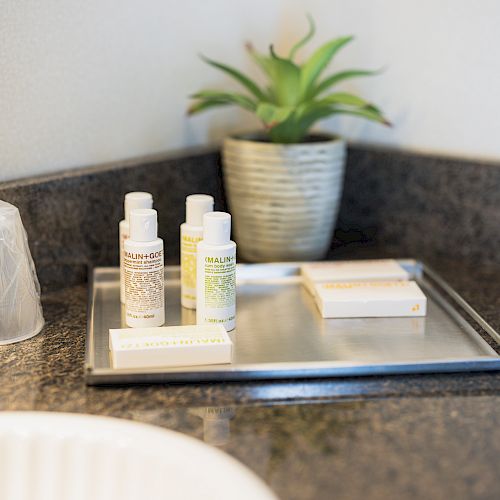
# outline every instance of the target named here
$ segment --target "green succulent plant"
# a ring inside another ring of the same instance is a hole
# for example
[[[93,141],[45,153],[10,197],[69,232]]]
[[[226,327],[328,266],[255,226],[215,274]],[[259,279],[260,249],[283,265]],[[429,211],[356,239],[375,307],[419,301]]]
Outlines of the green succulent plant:
[[[245,88],[246,94],[216,90],[201,90],[190,97],[196,100],[189,108],[188,113],[193,114],[215,107],[230,105],[236,105],[255,114],[262,122],[270,140],[276,143],[298,143],[304,141],[313,125],[320,120],[336,114],[352,115],[384,124],[390,125],[380,110],[373,104],[355,95],[344,92],[331,92],[332,87],[347,79],[373,75],[379,72],[359,69],[351,69],[335,73],[323,78],[322,74],[338,51],[352,40],[352,36],[339,37],[326,43],[319,48],[303,63],[299,64],[294,61],[297,53],[315,34],[314,20],[308,15],[309,27],[308,33],[292,47],[287,58],[278,56],[271,44],[268,56],[258,53],[251,44],[247,44],[247,51],[264,73],[268,81],[267,86],[263,87],[237,69],[202,56],[205,62],[229,75]]]

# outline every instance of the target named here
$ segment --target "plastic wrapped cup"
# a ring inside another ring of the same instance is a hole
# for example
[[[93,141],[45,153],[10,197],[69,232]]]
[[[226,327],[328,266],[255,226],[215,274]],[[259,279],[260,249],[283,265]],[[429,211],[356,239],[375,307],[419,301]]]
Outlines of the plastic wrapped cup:
[[[27,236],[20,217],[19,211],[15,206],[0,200],[0,345],[16,342],[29,338],[39,333],[43,327],[44,321],[40,299],[40,287],[28,244]]]

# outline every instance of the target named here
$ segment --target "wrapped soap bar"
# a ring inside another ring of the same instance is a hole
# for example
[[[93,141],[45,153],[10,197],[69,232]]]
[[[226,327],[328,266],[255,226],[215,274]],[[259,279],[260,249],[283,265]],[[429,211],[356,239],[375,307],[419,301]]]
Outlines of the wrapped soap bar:
[[[374,282],[347,282],[323,283],[315,285],[314,290],[317,305],[324,318],[351,318],[374,317],[400,317],[425,316],[427,299],[415,281],[376,281]]]
[[[124,329],[109,329],[109,346],[111,353],[113,368],[133,368],[172,367],[217,364],[231,363],[232,353],[232,343],[223,325],[188,325],[182,326]]]
[[[301,271],[303,283],[310,292],[313,293],[315,284],[321,283],[344,282],[371,281],[387,281],[408,280],[410,276],[408,272],[394,259],[381,259],[377,260],[339,261],[320,262],[304,264],[301,267]]]

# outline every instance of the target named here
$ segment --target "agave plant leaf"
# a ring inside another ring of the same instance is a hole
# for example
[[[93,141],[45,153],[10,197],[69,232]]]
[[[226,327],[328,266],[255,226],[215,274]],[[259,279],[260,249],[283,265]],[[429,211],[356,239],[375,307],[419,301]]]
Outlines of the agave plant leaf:
[[[383,114],[381,110],[376,106],[374,104],[370,103],[369,105],[364,108],[365,110],[372,111],[381,115]]]
[[[349,93],[341,92],[333,93],[325,97],[317,102],[331,105],[340,104],[350,106],[354,106],[364,108],[371,106],[374,108],[369,102],[355,95]]]
[[[188,108],[187,112],[189,115],[193,115],[197,113],[201,112],[214,107],[224,106],[232,104],[232,103],[225,101],[220,101],[213,99],[215,100],[204,100],[198,101],[194,103]]]
[[[311,57],[305,62],[301,69],[301,91],[303,96],[306,97],[310,95],[313,86],[319,76],[329,63],[338,50],[348,43],[353,39],[353,36],[348,36],[344,37],[341,37],[328,42],[315,51]]]
[[[380,70],[363,70],[353,69],[336,73],[328,77],[319,83],[316,87],[311,94],[311,97],[315,97],[328,89],[344,80],[353,78],[358,77],[367,76],[371,76],[380,73]]]
[[[232,67],[202,56],[205,62],[227,74],[241,85],[249,93],[219,91],[215,90],[203,90],[191,96],[196,100],[189,109],[191,115],[217,106],[236,105],[255,114],[263,123],[269,138],[276,143],[295,143],[303,141],[316,122],[335,114],[343,114],[360,117],[384,124],[390,125],[380,110],[368,101],[347,92],[332,92],[330,89],[340,82],[352,78],[374,75],[381,71],[350,69],[322,77],[323,72],[340,49],[352,40],[352,36],[339,37],[326,43],[318,49],[301,65],[296,64],[293,59],[315,34],[315,24],[312,18],[308,16],[309,29],[305,35],[293,45],[287,57],[277,56],[271,44],[269,55],[257,52],[249,42],[246,47],[251,57],[263,72],[268,81],[263,85],[257,84],[252,78]]]
[[[320,104],[316,102],[308,102],[300,105],[292,112],[286,120],[270,129],[269,134],[273,142],[286,143],[301,143],[307,135],[311,126],[316,121],[331,115],[334,111],[332,105]]]
[[[268,96],[268,101],[272,103],[272,102],[276,102],[276,99],[275,90],[272,85],[268,85],[266,88],[266,89]]]
[[[383,124],[387,126],[392,126],[392,124],[379,112],[372,109],[346,109],[338,108],[333,112],[336,114],[343,114],[360,117]]]
[[[251,56],[257,64],[271,80],[271,86],[267,88],[267,93],[270,98],[277,101],[281,98],[282,93],[286,96],[293,94],[294,100],[297,100],[299,96],[300,74],[300,68],[290,59],[285,59],[280,57],[276,54],[272,45],[270,47],[270,56],[264,55],[255,50],[251,43],[247,43],[246,48]],[[275,90],[277,86],[283,87],[280,91]]]
[[[256,51],[252,44],[248,42],[246,44],[246,48],[248,52],[256,63],[264,72],[267,76],[272,77],[272,62],[270,58]]]
[[[268,128],[271,128],[283,122],[289,118],[294,109],[293,107],[289,106],[285,106],[283,107],[274,105],[274,104],[264,102],[259,104],[256,111],[256,115],[263,121]]]
[[[212,60],[204,56],[201,56],[203,60],[212,66],[230,75],[254,95],[257,99],[261,100],[265,100],[266,96],[260,88],[255,82],[245,75],[232,67]]]
[[[297,127],[296,121],[293,113],[288,119],[281,123],[267,130],[272,142],[276,143],[287,144],[294,143],[298,143],[302,141],[304,137],[302,130]]]
[[[291,48],[289,55],[289,60],[293,60],[298,50],[304,46],[315,34],[315,26],[314,21],[311,15],[307,13],[308,24],[309,22],[309,28],[308,33]]]
[[[224,92],[213,90],[202,90],[192,95],[191,97],[197,99],[207,100],[239,105],[241,107],[250,111],[255,111],[257,107],[257,103],[252,99],[245,95],[233,92]]]
[[[274,96],[278,105],[285,106],[296,105],[300,98],[300,78],[301,72],[300,68],[291,61],[277,56],[271,44],[270,48],[269,69],[274,91]]]
[[[317,121],[325,118],[333,114],[335,110],[333,106],[327,103],[321,102],[313,102],[305,106],[301,109],[300,113],[297,113],[297,125],[302,131],[305,136],[310,127]]]

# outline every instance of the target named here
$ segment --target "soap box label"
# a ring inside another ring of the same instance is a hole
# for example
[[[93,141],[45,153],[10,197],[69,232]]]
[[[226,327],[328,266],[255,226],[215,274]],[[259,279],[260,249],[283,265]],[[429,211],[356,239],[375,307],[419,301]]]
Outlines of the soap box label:
[[[323,317],[328,318],[388,317],[426,316],[427,299],[415,281],[376,281],[374,282],[345,282],[316,284],[314,290],[317,305]]]

